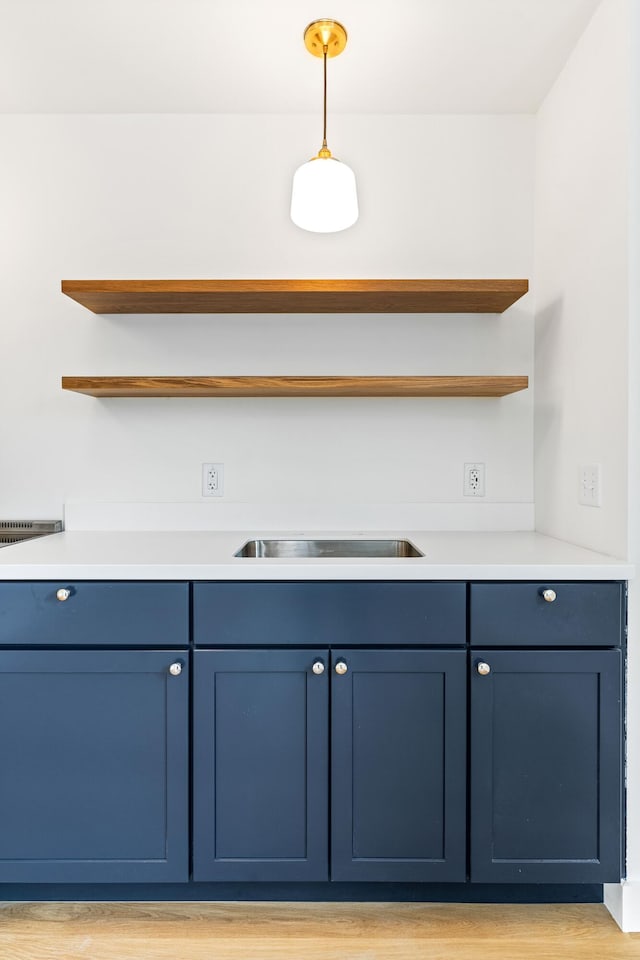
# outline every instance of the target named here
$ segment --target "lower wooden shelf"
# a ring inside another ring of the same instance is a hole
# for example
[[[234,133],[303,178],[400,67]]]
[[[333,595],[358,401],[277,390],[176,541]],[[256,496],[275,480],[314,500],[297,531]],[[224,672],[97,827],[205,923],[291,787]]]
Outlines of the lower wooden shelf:
[[[95,397],[376,397],[472,397],[497,398],[528,388],[528,376],[251,376],[184,376],[164,377],[132,376],[62,377],[62,388]]]

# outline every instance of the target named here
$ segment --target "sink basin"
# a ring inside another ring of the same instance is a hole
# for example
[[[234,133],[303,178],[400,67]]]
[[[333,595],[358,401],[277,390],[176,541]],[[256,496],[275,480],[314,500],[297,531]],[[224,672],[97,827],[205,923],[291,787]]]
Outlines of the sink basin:
[[[234,555],[235,557],[254,558],[289,558],[293,559],[308,558],[413,558],[425,556],[407,539],[372,539],[366,540],[348,539],[253,539],[246,542]]]

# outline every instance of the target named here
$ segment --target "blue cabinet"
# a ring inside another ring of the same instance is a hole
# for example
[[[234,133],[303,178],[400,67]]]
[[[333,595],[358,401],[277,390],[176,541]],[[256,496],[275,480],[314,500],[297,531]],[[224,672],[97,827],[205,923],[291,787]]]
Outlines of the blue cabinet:
[[[194,714],[193,834],[194,846],[193,876],[195,880],[326,880],[328,876],[328,656],[326,650],[283,650],[195,651]]]
[[[226,882],[357,881],[520,883],[599,883],[618,880],[622,872],[622,652],[625,606],[624,585],[617,583],[442,583],[314,582],[195,583],[189,624],[189,583],[3,583],[0,595],[0,882]],[[190,812],[193,866],[189,873]]]
[[[0,651],[0,881],[71,882],[179,881],[188,879],[188,655],[175,651]]]
[[[474,650],[472,657],[471,690],[471,880],[483,882],[563,882],[586,883],[618,882],[622,871],[622,807],[621,654],[619,650],[537,651]]]
[[[197,651],[195,655],[194,744],[194,880],[342,880],[464,880],[466,867],[466,656],[464,651],[336,651],[304,650]],[[329,685],[331,689],[331,769],[328,761]],[[329,873],[329,818],[331,826],[331,868]]]
[[[418,881],[464,881],[466,877],[466,653],[462,651],[401,651],[338,650],[333,652],[332,731],[331,877],[335,880]]]
[[[319,583],[195,583],[194,589],[194,708],[193,803],[194,847],[193,876],[195,880],[264,881],[295,880],[465,880],[466,870],[466,653],[466,585],[461,583],[355,582]],[[391,647],[386,650],[335,650],[341,644]],[[411,645],[431,647],[460,646],[461,650],[410,650]],[[346,673],[335,671],[341,656],[349,665]],[[251,649],[256,645],[272,646],[271,650]],[[246,649],[218,649],[230,645]]]

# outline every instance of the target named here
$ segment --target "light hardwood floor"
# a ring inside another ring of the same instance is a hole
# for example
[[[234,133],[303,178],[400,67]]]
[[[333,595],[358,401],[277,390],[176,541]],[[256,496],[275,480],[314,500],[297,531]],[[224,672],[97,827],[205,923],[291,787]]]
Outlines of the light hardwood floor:
[[[0,960],[200,960],[424,960],[623,960],[640,957],[640,934],[622,934],[602,905],[450,905],[428,904],[305,904],[61,903],[0,903]]]

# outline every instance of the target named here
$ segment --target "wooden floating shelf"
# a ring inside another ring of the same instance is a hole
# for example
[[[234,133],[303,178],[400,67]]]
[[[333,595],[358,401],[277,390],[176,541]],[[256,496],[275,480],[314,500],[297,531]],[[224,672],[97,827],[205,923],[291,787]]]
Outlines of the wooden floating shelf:
[[[528,291],[528,281],[524,279],[349,279],[345,280],[313,279],[279,279],[233,280],[62,280],[62,292],[96,314],[224,313],[501,313]]]
[[[118,377],[62,377],[62,388],[95,397],[381,397],[501,397],[528,388],[527,376],[327,376],[297,377],[293,376],[149,377],[122,376]]]

